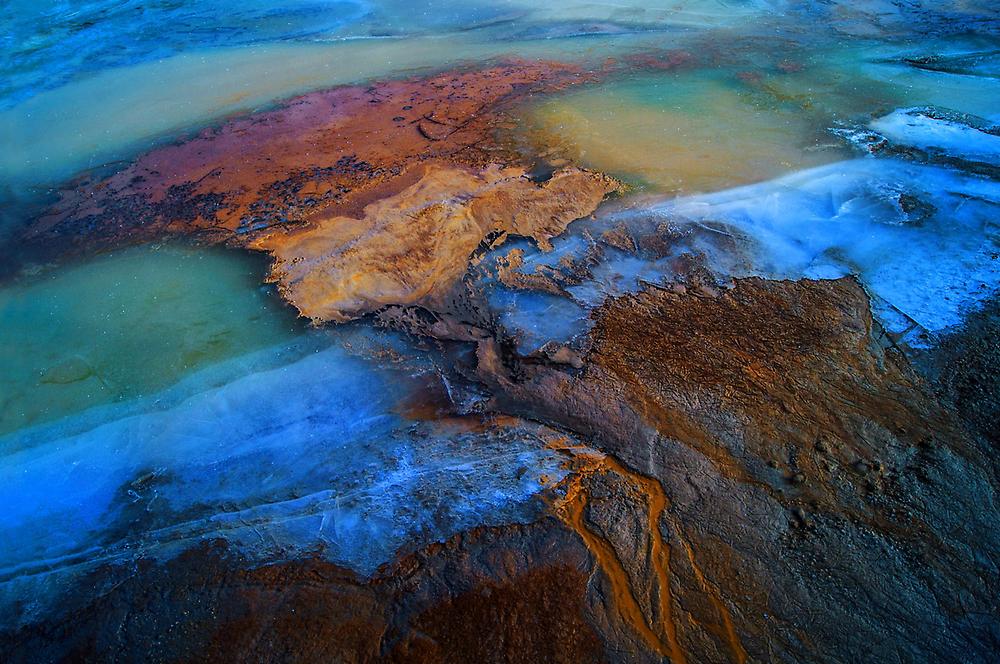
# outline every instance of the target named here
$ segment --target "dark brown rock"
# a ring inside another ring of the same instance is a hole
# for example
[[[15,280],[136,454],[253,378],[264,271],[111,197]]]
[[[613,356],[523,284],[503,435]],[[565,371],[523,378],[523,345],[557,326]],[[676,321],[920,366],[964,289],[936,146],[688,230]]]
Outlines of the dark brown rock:
[[[621,460],[622,477],[642,476],[662,487],[667,506],[654,524],[615,527],[603,532],[606,559],[614,551],[642,614],[654,625],[657,591],[639,562],[650,558],[650,528],[661,528],[670,559],[671,607],[678,646],[689,661],[739,661],[742,650],[750,660],[989,661],[998,646],[996,532],[992,527],[996,490],[995,464],[928,390],[903,357],[876,344],[866,294],[854,280],[782,282],[747,279],[711,297],[653,289],[607,302],[598,312],[583,372],[574,374],[549,366],[514,362],[498,345],[480,341],[480,376],[494,388],[496,407],[565,426]],[[769,461],[784,457],[806,481],[790,487]],[[877,460],[894,471],[883,475],[844,471],[856,460]],[[611,523],[624,524],[642,514],[642,507],[626,507]],[[815,448],[818,437],[830,444],[824,453]]]

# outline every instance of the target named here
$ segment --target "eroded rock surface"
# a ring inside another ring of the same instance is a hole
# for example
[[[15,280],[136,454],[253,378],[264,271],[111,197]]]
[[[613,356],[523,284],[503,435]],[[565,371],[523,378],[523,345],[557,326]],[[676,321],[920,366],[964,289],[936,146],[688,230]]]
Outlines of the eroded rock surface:
[[[588,215],[620,185],[604,175],[570,167],[536,179],[496,134],[506,106],[537,91],[561,88],[589,78],[571,66],[546,62],[518,62],[493,68],[314,93],[293,100],[275,110],[236,119],[184,142],[154,150],[105,180],[76,183],[62,192],[59,201],[24,232],[21,250],[55,257],[177,236],[267,251],[276,258],[270,274],[287,300],[313,322],[345,321],[388,305],[423,305],[433,310],[451,295],[477,248],[501,243],[508,234],[533,238],[542,249],[572,221]]]
[[[1000,448],[1000,298],[994,297],[980,311],[974,312],[961,327],[945,337],[937,347],[922,354],[917,362],[931,378],[945,400],[953,404],[962,418],[968,422],[970,428],[992,444],[994,451]]]
[[[619,602],[651,650],[677,661],[818,660],[822,659],[988,661],[997,646],[997,541],[988,523],[996,517],[996,462],[939,405],[900,355],[875,344],[867,298],[854,280],[782,282],[748,279],[722,292],[651,290],[610,301],[599,311],[583,372],[569,372],[533,363],[518,362],[492,341],[479,342],[479,374],[493,386],[498,406],[555,422],[587,438],[622,463],[590,465],[564,509],[623,600]],[[652,513],[666,540],[646,521]]]
[[[498,244],[508,233],[533,238],[541,247],[549,246],[549,240],[563,231],[569,223],[593,212],[606,195],[618,187],[611,178],[579,169],[563,169],[541,184],[532,183],[523,169],[491,167],[478,171],[430,166],[422,169],[418,181],[399,193],[366,206],[363,218],[314,216],[306,229],[268,235],[254,242],[251,247],[268,251],[276,258],[270,274],[286,299],[313,322],[343,321],[390,304],[417,305],[438,309],[467,271],[470,257],[483,242]]]
[[[87,579],[99,591],[95,603],[69,606],[62,621],[36,627],[4,640],[12,661],[54,661],[72,659],[233,662],[243,660],[317,662],[403,662],[504,661],[605,662],[599,631],[587,620],[587,553],[570,534],[541,525],[477,530],[408,557],[370,580],[360,579],[350,570],[316,559],[253,568],[219,543],[190,551],[165,565],[143,565],[130,575],[107,567]]]

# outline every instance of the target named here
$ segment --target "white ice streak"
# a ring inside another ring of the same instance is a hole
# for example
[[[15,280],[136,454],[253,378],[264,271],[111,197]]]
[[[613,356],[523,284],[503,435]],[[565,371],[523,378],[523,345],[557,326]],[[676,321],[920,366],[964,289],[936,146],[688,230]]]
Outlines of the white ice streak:
[[[165,407],[154,400],[141,409],[132,404],[99,411],[105,419],[82,426],[72,418],[37,432],[21,444],[9,437],[0,447],[7,450],[0,471],[0,595],[25,591],[25,579],[143,554],[163,558],[205,539],[226,538],[250,559],[265,560],[315,552],[367,575],[402,548],[444,538],[471,527],[521,521],[534,517],[540,476],[563,477],[559,456],[529,432],[440,430],[401,417],[401,405],[427,383],[400,367],[384,366],[358,357],[337,344],[278,367],[268,367],[188,394]]]
[[[954,170],[887,159],[861,159],[814,168],[768,182],[709,195],[679,199],[654,206],[654,213],[679,223],[718,222],[739,233],[746,241],[743,251],[749,256],[749,273],[772,278],[833,278],[854,274],[876,298],[876,309],[892,327],[900,325],[899,314],[933,333],[960,323],[965,312],[979,304],[1000,285],[1000,234],[1000,183]],[[722,270],[734,257],[721,250],[709,260]]]
[[[992,164],[1000,164],[1000,136],[960,121],[939,117],[930,109],[911,108],[896,110],[871,122],[869,127],[895,144],[915,147],[938,154]]]
[[[907,335],[907,343],[917,346],[933,342],[934,335],[961,323],[966,313],[982,304],[1000,285],[1000,182],[955,169],[888,158],[868,157],[801,171],[769,181],[719,192],[641,203],[572,225],[569,234],[555,240],[552,255],[527,250],[521,272],[532,273],[541,266],[547,270],[566,257],[584,261],[591,277],[566,288],[569,300],[557,307],[558,296],[524,292],[515,295],[496,285],[490,301],[510,331],[523,339],[522,350],[530,352],[548,341],[569,342],[588,329],[590,312],[607,298],[638,290],[646,283],[668,283],[685,277],[676,273],[679,256],[696,256],[719,278],[758,276],[774,279],[828,279],[856,275],[870,293],[875,314],[889,331]],[[605,246],[595,254],[591,245],[605,230],[624,227],[637,242],[656,240],[657,253],[641,250],[635,255]]]

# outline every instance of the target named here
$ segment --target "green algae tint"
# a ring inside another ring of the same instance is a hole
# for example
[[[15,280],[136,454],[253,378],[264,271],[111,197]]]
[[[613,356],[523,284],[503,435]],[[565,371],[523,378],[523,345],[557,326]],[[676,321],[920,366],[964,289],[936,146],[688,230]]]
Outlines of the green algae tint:
[[[827,124],[796,104],[775,98],[759,86],[760,80],[753,71],[695,68],[687,71],[634,77],[564,94],[540,103],[531,109],[530,140],[541,148],[554,145],[553,154],[620,177],[654,191],[663,193],[709,191],[760,181],[795,170],[843,159],[847,150],[826,132]]]
[[[271,290],[259,286],[264,267],[256,257],[222,250],[165,246],[134,248],[23,281],[0,290],[0,327],[4,332],[0,355],[0,434],[54,419],[94,406],[137,397],[169,386],[183,375],[224,359],[295,337],[302,326]]]

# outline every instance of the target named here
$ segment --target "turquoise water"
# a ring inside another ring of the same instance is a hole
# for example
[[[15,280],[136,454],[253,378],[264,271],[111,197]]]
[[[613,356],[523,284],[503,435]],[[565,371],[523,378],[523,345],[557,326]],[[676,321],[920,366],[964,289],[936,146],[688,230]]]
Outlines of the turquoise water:
[[[297,336],[304,327],[271,289],[260,286],[265,267],[260,259],[235,253],[167,245],[126,250],[0,286],[0,323],[4,342],[0,348],[0,434],[110,402],[129,400],[162,390],[194,370]]]
[[[729,123],[733,113],[747,117],[747,131],[777,131],[787,121],[789,145],[800,149],[815,141],[816,109],[833,116],[873,112],[875,105],[892,105],[897,97],[923,98],[934,104],[959,99],[975,113],[988,115],[995,90],[996,12],[979,12],[965,2],[961,19],[947,3],[881,12],[845,4],[789,4],[778,1],[739,2],[662,0],[654,3],[529,3],[517,0],[494,3],[461,3],[445,0],[421,4],[419,12],[403,1],[266,3],[259,0],[251,3],[8,3],[0,14],[7,70],[0,99],[0,190],[1,214],[11,225],[13,204],[33,201],[53,185],[85,169],[99,169],[233,113],[260,108],[284,97],[327,86],[426,71],[503,56],[558,58],[597,68],[605,60],[653,48],[685,49],[701,57],[700,75],[677,82],[682,96],[726,72],[761,77],[753,91],[740,79],[720,84],[736,105],[722,99],[708,107]],[[949,77],[900,63],[904,57],[958,53]],[[859,37],[828,17],[833,15],[868,26]],[[739,110],[740,102],[778,115],[755,126],[753,109]],[[690,97],[682,106],[697,109],[706,103]],[[784,59],[802,70],[776,71]],[[969,53],[986,53],[986,63],[968,58]],[[663,117],[663,127],[672,127],[672,118]],[[778,145],[765,156],[779,155]]]
[[[698,72],[680,71],[616,81],[541,101],[533,111],[534,141],[540,145],[562,145],[560,156],[633,182],[646,190],[667,193],[717,190],[844,158],[851,152],[827,132],[832,116],[781,100],[740,77],[748,71],[741,67],[726,66]]]

